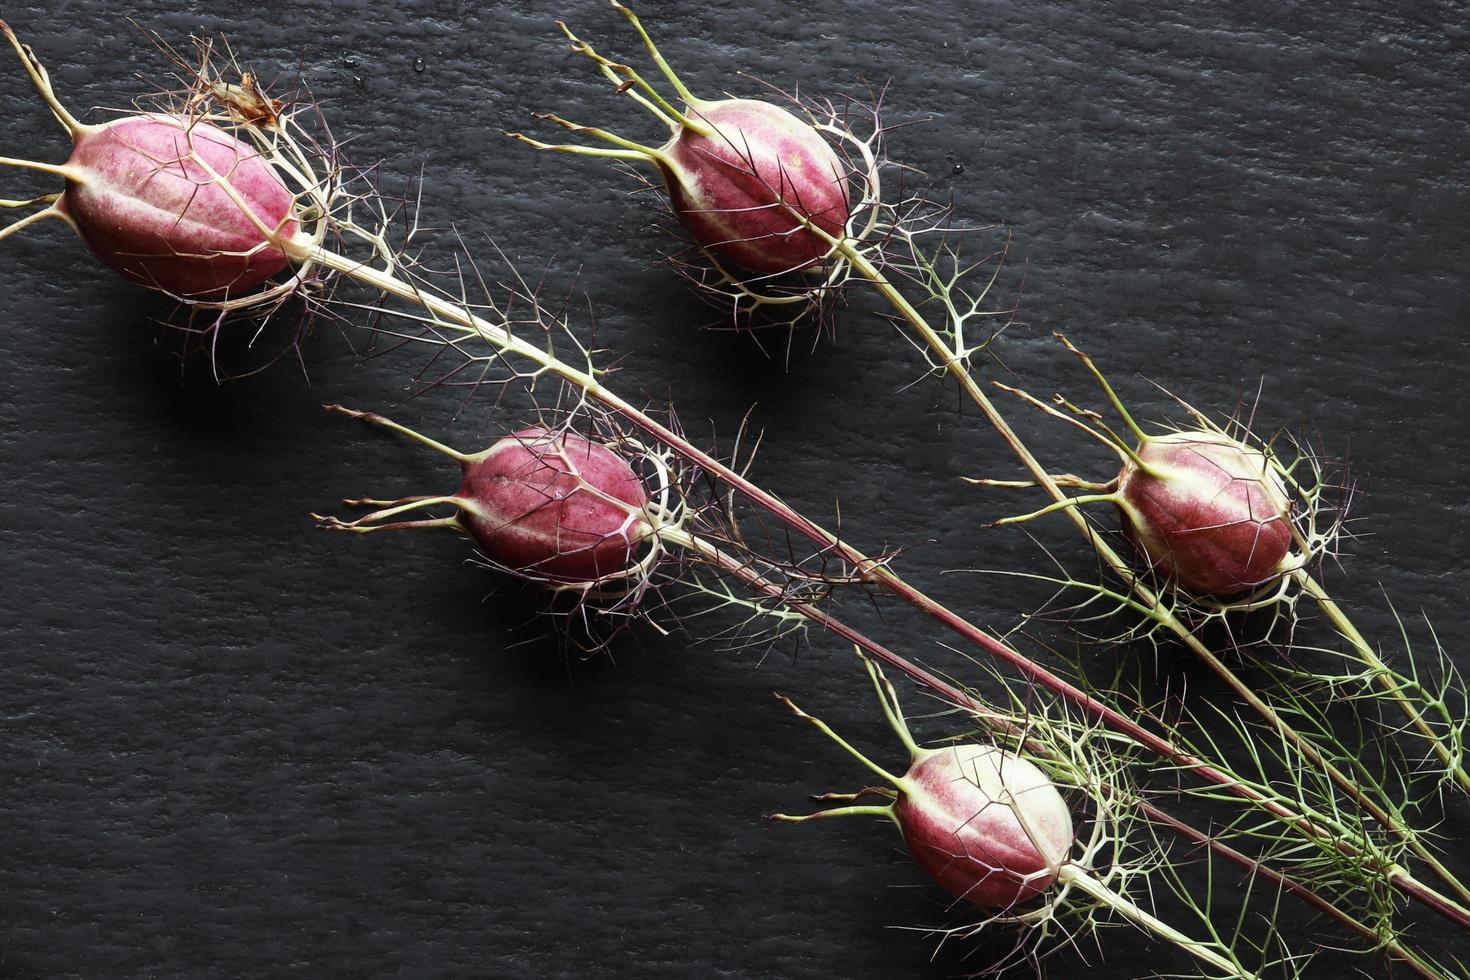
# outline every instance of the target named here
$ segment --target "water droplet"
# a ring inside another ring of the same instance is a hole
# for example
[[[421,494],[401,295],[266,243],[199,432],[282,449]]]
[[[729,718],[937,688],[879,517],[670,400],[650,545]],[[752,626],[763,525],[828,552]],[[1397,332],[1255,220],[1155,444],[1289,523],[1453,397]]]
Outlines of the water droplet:
[[[953,176],[959,176],[963,174],[965,170],[963,163],[954,163],[952,170]]]
[[[416,58],[413,63],[413,70],[418,73],[421,73],[425,71],[425,61],[421,58]]]
[[[342,63],[347,69],[355,68],[358,66],[358,62],[357,58],[350,56],[343,56]]]
[[[353,79],[354,86],[360,89],[364,87],[364,80],[362,76],[354,74]]]

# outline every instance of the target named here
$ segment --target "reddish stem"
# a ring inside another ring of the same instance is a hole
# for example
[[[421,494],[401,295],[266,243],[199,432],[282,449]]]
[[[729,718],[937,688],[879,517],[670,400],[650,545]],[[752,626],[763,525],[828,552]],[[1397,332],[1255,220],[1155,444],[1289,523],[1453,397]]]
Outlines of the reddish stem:
[[[737,491],[812,541],[850,563],[868,581],[873,581],[1019,671],[1025,677],[1082,708],[1111,727],[1180,767],[1253,803],[1312,838],[1333,844],[1343,855],[1359,855],[1358,849],[1310,820],[1234,779],[1227,773],[1190,754],[993,637],[897,576],[887,567],[847,545],[775,497],[599,385],[592,386],[587,393],[624,417],[628,422]],[[808,605],[778,596],[786,606],[853,643],[872,644],[874,656],[958,705],[974,709],[981,705],[955,686],[893,652],[879,647],[855,630]],[[1378,868],[1395,888],[1421,901],[1460,926],[1470,931],[1470,912],[1394,865]],[[750,583],[751,572],[729,557],[715,562]]]
[[[856,646],[865,653],[900,672],[956,706],[981,716],[993,716],[993,709],[956,686],[815,607],[786,597],[782,588],[737,559],[696,539],[689,544],[707,561],[738,578],[756,590],[781,601],[783,605]],[[1141,799],[1132,802],[1148,818],[1169,828],[1191,842],[1205,846],[1253,874],[1259,875],[1310,903],[1374,945],[1384,942],[1384,949],[1416,973],[1431,980],[1442,977],[1420,955],[1393,939],[1386,942],[1372,929],[1306,885],[1237,850]],[[1410,888],[1403,889],[1450,917],[1463,912],[1429,889],[1422,894]],[[1201,763],[1189,764],[1190,757],[1170,748],[1170,754],[1179,762],[1197,772],[1209,769]],[[1224,784],[1238,792],[1246,789],[1226,779]],[[1423,885],[1409,878],[1411,885],[1424,889]]]
[[[282,245],[301,261],[311,260],[422,308],[441,322],[460,325],[503,351],[522,355],[623,417],[628,423],[738,492],[803,536],[851,564],[865,580],[879,585],[1007,663],[1038,684],[1080,706],[1105,723],[1180,766],[1253,803],[1315,840],[1327,842],[1349,856],[1360,851],[1300,814],[1235,781],[1231,776],[1199,760],[994,638],[900,578],[882,563],[856,550],[603,386],[591,372],[577,369],[512,334],[508,329],[490,324],[454,302],[424,291],[390,274],[297,238]],[[1426,903],[1470,931],[1470,912],[1417,880],[1396,864],[1376,867],[1394,887]],[[956,688],[902,659],[881,658],[917,681],[946,696]],[[806,605],[778,596],[791,607],[844,636],[852,631]]]

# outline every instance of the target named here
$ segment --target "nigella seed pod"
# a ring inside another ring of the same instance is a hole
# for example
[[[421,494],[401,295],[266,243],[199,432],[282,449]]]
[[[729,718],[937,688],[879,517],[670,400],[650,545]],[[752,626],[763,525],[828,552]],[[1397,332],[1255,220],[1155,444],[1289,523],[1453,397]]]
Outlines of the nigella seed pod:
[[[779,106],[758,100],[736,99],[714,102],[690,101],[685,120],[655,158],[666,181],[675,212],[696,243],[738,268],[762,274],[777,274],[804,269],[822,260],[830,250],[829,243],[804,225],[803,219],[835,239],[843,236],[849,213],[847,169],[829,143],[812,126]]]
[[[624,570],[632,563],[638,543],[649,531],[642,513],[648,499],[642,483],[626,459],[609,448],[571,433],[556,433],[540,427],[519,430],[463,463],[464,482],[454,500],[464,528],[489,558],[508,569],[554,582],[589,583]]]
[[[788,707],[834,739],[889,785],[864,789],[856,794],[830,794],[821,798],[854,800],[867,794],[889,797],[893,802],[879,805],[854,804],[803,816],[773,815],[773,819],[791,822],[850,815],[868,815],[888,818],[898,827],[914,860],[933,880],[956,897],[988,909],[1009,909],[1042,894],[1066,869],[1076,836],[1069,807],[1052,780],[1035,764],[1015,752],[988,744],[962,743],[939,749],[924,749],[915,743],[902,716],[894,688],[871,661],[863,659],[890,724],[910,753],[910,766],[901,778],[891,774],[851,748],[822,723],[783,698]]]
[[[631,67],[606,59],[560,24],[575,51],[593,60],[610,79],[668,126],[672,134],[662,146],[654,147],[627,140],[601,129],[579,125],[547,113],[538,117],[612,144],[612,148],[546,143],[515,133],[506,134],[539,149],[655,164],[664,179],[673,210],[696,244],[723,264],[764,277],[813,268],[833,253],[834,241],[845,238],[851,213],[850,168],[815,124],[778,105],[754,99],[703,100],[694,96],[665,62],[636,16],[624,5],[612,3],[631,22],[683,105],[677,108]]]
[[[187,300],[221,301],[245,295],[287,267],[289,259],[281,244],[296,234],[295,198],[276,169],[249,144],[217,126],[187,115],[156,113],[128,116],[100,125],[82,125],[56,99],[44,69],[29,48],[20,44],[7,24],[0,27],[18,53],[45,102],[73,139],[73,151],[64,166],[4,158],[0,162],[63,176],[68,184],[63,192],[10,206],[50,205],[0,231],[0,239],[36,221],[53,218],[66,222],[100,261],[141,284]]]
[[[1297,546],[1302,537],[1297,526],[1296,501],[1312,502],[1290,480],[1272,453],[1263,446],[1236,438],[1209,423],[1204,416],[1185,405],[1200,427],[1154,435],[1143,432],[1091,359],[1061,337],[1063,344],[1083,361],[1137,441],[1130,443],[1093,413],[1073,409],[1086,419],[1071,421],[1120,457],[1122,465],[1115,479],[1097,484],[1068,474],[1050,477],[1056,487],[1079,488],[1095,492],[1065,497],[1037,511],[1003,520],[999,524],[1024,522],[1055,511],[1091,503],[1111,502],[1118,508],[1125,533],[1142,561],[1163,583],[1192,598],[1230,603],[1261,601],[1307,560]],[[978,479],[982,485],[1016,485]]]
[[[1189,431],[1148,438],[1137,448],[1136,459],[1127,459],[1118,478],[1118,505],[1131,540],[1155,570],[1190,593],[1230,597],[1278,579],[1288,565],[1293,543],[1291,499],[1267,455],[1218,432]]]
[[[795,823],[845,816],[878,816],[897,825],[915,862],[936,882],[957,898],[988,912],[976,924],[943,930],[944,936],[970,935],[981,926],[999,922],[1033,929],[1021,942],[1043,943],[1077,897],[1084,917],[1103,908],[1182,948],[1210,967],[1209,976],[1257,977],[1243,966],[1228,943],[1192,938],[1139,904],[1125,887],[1145,866],[1121,864],[1122,827],[1114,801],[1132,807],[1137,799],[1106,760],[1107,748],[1087,744],[1085,731],[1064,720],[1059,723],[1042,712],[1016,714],[988,707],[951,687],[943,696],[953,705],[963,705],[1006,746],[966,742],[937,750],[918,747],[907,728],[895,690],[873,661],[860,653],[890,725],[909,751],[911,763],[902,777],[895,776],[857,751],[825,723],[780,698],[798,716],[809,721],[888,785],[870,785],[854,793],[824,793],[814,799],[856,801],[869,796],[889,798],[882,804],[856,803],[799,816],[773,814],[772,819]],[[1076,839],[1071,811],[1053,779],[1063,781],[1096,808],[1086,840]],[[1022,945],[1017,950],[1044,956],[1044,948]]]
[[[904,788],[892,808],[909,850],[918,865],[951,894],[983,907],[1004,909],[1033,898],[1051,885],[1075,840],[1070,811],[1052,781],[1030,761],[994,746],[969,743],[919,753],[899,784]]]
[[[399,432],[454,459],[461,467],[462,481],[457,493],[439,496],[412,496],[396,500],[352,499],[345,503],[378,508],[353,522],[314,514],[326,529],[364,533],[382,530],[443,527],[469,535],[486,559],[498,568],[554,590],[628,592],[640,587],[661,553],[651,502],[642,480],[625,454],[575,433],[536,426],[514,431],[478,454],[465,454],[376,414],[329,405],[330,410]],[[451,516],[403,520],[405,514],[436,507],[454,508]]]
[[[260,227],[288,239],[297,229],[292,216],[294,197],[275,170],[249,145],[214,126],[179,116],[151,115],[126,118],[76,133],[73,153],[66,164],[68,187],[54,206],[98,259],[133,280],[176,296],[200,299],[240,296],[285,269],[289,258]]]

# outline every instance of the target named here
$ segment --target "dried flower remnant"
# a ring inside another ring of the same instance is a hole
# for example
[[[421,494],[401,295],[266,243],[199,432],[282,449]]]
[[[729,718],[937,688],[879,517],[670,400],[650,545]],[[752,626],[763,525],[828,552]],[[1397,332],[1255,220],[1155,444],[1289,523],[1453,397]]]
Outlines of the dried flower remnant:
[[[226,108],[230,114],[244,124],[260,126],[267,129],[279,127],[283,103],[266,95],[261,89],[257,79],[251,71],[241,73],[240,83],[236,84],[219,81],[209,82],[204,89],[203,96]]]

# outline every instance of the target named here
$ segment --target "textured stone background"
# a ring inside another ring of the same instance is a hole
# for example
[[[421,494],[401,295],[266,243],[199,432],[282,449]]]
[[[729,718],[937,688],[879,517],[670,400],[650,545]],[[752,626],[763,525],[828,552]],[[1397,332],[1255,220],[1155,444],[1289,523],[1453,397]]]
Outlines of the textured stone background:
[[[322,401],[378,409],[472,447],[515,422],[515,412],[434,395],[403,403],[415,361],[400,354],[360,363],[330,326],[306,346],[309,379],[289,364],[222,387],[156,322],[168,308],[98,267],[59,225],[31,231],[0,248],[0,590],[0,975],[477,974],[491,976],[951,976],[984,968],[994,947],[952,943],[888,926],[943,926],[963,921],[912,869],[890,829],[877,823],[773,828],[761,816],[863,775],[768,696],[787,690],[892,765],[899,759],[848,653],[823,638],[766,655],[642,631],[590,663],[558,652],[513,589],[464,564],[469,548],[448,534],[351,539],[317,533],[306,515],[348,495],[428,492],[454,477],[424,453],[318,411]],[[1465,292],[1470,43],[1465,4],[1150,4],[862,3],[717,8],[648,2],[641,9],[696,92],[753,92],[737,71],[834,97],[888,82],[887,105],[894,157],[923,171],[912,183],[978,224],[1005,223],[1014,235],[1007,295],[1023,290],[1021,320],[1000,345],[1006,362],[1033,391],[1092,392],[1048,334],[1062,328],[1100,357],[1145,416],[1166,416],[1169,402],[1143,376],[1215,411],[1260,397],[1259,426],[1291,425],[1347,467],[1362,493],[1342,566],[1327,573],[1373,636],[1393,636],[1379,585],[1413,618],[1422,608],[1465,666],[1470,308]],[[37,48],[70,106],[119,105],[156,84],[162,60],[127,19],[179,41],[192,31],[222,32],[266,78],[299,64],[356,162],[380,161],[389,187],[423,171],[427,222],[464,228],[478,251],[492,235],[519,266],[591,297],[601,345],[623,355],[620,391],[675,402],[694,435],[730,434],[749,407],[768,434],[757,477],[824,521],[840,500],[845,530],[863,547],[907,546],[903,569],[964,612],[1003,630],[1040,597],[1021,582],[946,570],[1047,568],[1024,535],[979,529],[1019,500],[963,486],[959,474],[1012,475],[1011,461],[947,390],[921,382],[918,359],[861,298],[840,316],[836,338],[770,361],[740,334],[695,329],[715,316],[654,261],[664,239],[618,177],[598,162],[539,157],[499,137],[541,108],[651,136],[654,130],[559,41],[553,16],[626,59],[639,53],[618,16],[598,3],[253,4],[202,17],[178,1],[97,3],[9,4],[2,14]],[[8,58],[0,75],[0,154],[64,158],[63,138]],[[1117,929],[1090,975],[1123,978],[1191,968],[1188,961]],[[917,658],[960,669],[934,630],[890,606],[852,616]],[[1019,414],[1037,447],[1064,469],[1102,468],[1106,459],[1055,427]],[[1165,648],[1147,669],[1207,691],[1215,682]],[[0,194],[18,197],[46,180],[5,171]],[[1051,527],[1040,539],[1078,561],[1077,543]],[[1450,834],[1462,847],[1470,814],[1459,806]],[[1305,916],[1288,905],[1282,921],[1305,934]]]

